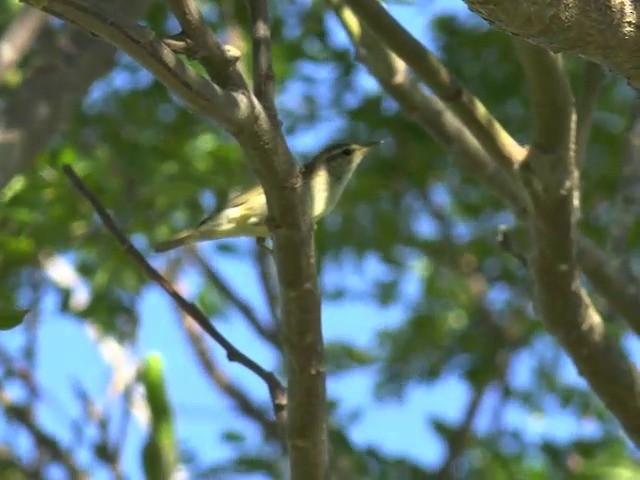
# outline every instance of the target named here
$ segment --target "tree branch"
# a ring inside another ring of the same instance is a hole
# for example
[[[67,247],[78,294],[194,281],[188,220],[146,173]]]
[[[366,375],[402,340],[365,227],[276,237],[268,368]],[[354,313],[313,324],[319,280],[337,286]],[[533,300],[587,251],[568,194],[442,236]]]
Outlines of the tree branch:
[[[337,0],[333,0],[335,9],[356,50],[359,59],[384,88],[400,105],[403,111],[452,154],[452,159],[461,170],[477,179],[503,199],[523,222],[528,221],[530,208],[529,200],[520,187],[519,182],[512,182],[499,170],[462,123],[436,98],[425,93],[411,78],[404,63],[385,49],[379,42],[375,42],[350,9]],[[610,268],[611,261],[586,237],[577,235],[577,249],[579,258],[583,265],[584,271],[600,294],[623,316],[636,332],[640,332],[640,321],[636,312],[640,311],[640,300],[636,292],[640,292],[640,286],[637,281],[621,280]]]
[[[158,284],[173,300],[185,314],[189,315],[201,328],[225,350],[229,361],[239,363],[262,379],[268,387],[271,397],[275,416],[279,415],[285,405],[280,403],[286,396],[284,387],[273,373],[266,370],[239,350],[212,325],[204,313],[194,304],[186,300],[173,286],[170,282],[148,263],[144,257],[133,245],[119,228],[112,217],[69,165],[64,165],[62,168],[64,173],[76,188],[92,206],[106,228],[117,240],[127,253],[141,268],[147,277]]]
[[[388,94],[396,100],[404,112],[445,148],[452,153],[452,159],[461,169],[475,177],[508,202],[514,210],[525,217],[528,201],[522,190],[505,171],[495,164],[466,126],[435,96],[427,94],[411,76],[407,65],[376,39],[369,28],[360,23],[352,11],[338,0],[334,0],[335,10],[355,48],[359,59],[380,83]]]
[[[273,122],[277,125],[277,112],[274,101],[275,90],[274,83],[275,78],[272,63],[271,40],[268,5],[266,0],[247,0],[248,7],[251,21],[251,30],[253,58],[253,87],[255,96],[259,99]]]
[[[283,438],[284,428],[286,424],[286,409],[281,409],[275,423],[266,418],[264,414],[238,386],[232,383],[222,370],[219,369],[209,351],[200,331],[195,328],[193,322],[187,321],[188,316],[182,315],[182,324],[187,334],[190,343],[202,368],[211,382],[228,397],[229,397],[241,412],[258,423],[267,437],[272,440],[279,441],[286,450],[286,439]],[[284,427],[280,432],[276,427],[276,424]],[[281,400],[286,404],[286,397]]]
[[[548,331],[556,337],[589,385],[618,420],[633,442],[640,445],[640,374],[634,364],[625,355],[616,339],[607,333],[605,326],[580,283],[575,251],[576,227],[579,206],[578,191],[578,171],[575,159],[575,113],[572,94],[559,57],[539,47],[517,40],[516,46],[524,68],[531,97],[534,128],[532,146],[521,170],[523,182],[531,198],[533,208],[530,226],[533,240],[531,260],[531,269],[536,287],[537,307]]]
[[[438,59],[387,12],[381,3],[376,0],[345,0],[357,16],[369,26],[372,32],[410,67],[420,78],[446,105],[450,107],[476,138],[492,159],[508,171],[512,171],[525,156],[526,150],[515,141],[478,99],[465,90]]]
[[[248,87],[244,78],[236,66],[239,57],[235,55],[230,55],[228,50],[218,40],[206,23],[200,11],[193,0],[169,0],[170,7],[182,28],[184,33],[192,43],[196,52],[196,57],[205,69],[210,79],[223,89],[242,90],[247,90]]]
[[[154,75],[163,83],[191,109],[232,129],[237,124],[238,118],[243,118],[248,115],[246,102],[242,103],[238,97],[213,84],[185,64],[160,40],[156,37],[150,29],[134,23],[137,19],[122,16],[122,10],[105,10],[105,4],[96,0],[49,0],[40,8],[46,12],[77,25],[103,38],[123,50]],[[39,4],[38,0],[23,0],[38,9]]]
[[[640,49],[640,6],[635,0],[464,0],[469,8],[494,26],[505,31],[556,52],[569,53],[590,59],[622,74],[635,87],[640,86],[640,60],[637,53]]]

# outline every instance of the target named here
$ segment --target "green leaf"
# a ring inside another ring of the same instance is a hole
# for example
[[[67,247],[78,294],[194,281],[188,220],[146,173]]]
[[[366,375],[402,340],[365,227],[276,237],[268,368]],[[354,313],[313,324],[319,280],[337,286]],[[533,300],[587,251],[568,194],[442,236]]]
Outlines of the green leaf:
[[[24,320],[25,316],[29,313],[29,309],[20,309],[0,308],[0,330],[9,330],[14,328],[20,325]]]

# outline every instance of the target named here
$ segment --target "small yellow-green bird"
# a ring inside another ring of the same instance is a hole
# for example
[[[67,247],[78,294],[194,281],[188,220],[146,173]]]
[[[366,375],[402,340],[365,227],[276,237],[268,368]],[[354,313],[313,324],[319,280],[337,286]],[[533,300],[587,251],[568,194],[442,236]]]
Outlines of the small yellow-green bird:
[[[155,252],[163,252],[185,245],[201,241],[237,237],[246,237],[267,238],[270,234],[266,224],[268,214],[265,193],[259,184],[248,190],[232,197],[222,210],[207,217],[193,229],[186,230],[167,240],[155,245]],[[304,182],[310,182],[311,207],[314,222],[326,215],[334,208],[351,176],[360,162],[369,151],[381,143],[377,141],[364,144],[348,143],[339,143],[327,147],[310,161],[301,167],[301,174]]]

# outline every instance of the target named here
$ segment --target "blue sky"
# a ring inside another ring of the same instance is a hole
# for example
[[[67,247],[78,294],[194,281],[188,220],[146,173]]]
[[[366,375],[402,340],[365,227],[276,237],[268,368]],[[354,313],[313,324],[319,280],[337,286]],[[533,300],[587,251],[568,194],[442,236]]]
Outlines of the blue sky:
[[[217,393],[195,367],[194,358],[184,338],[175,307],[164,293],[155,287],[148,287],[142,294],[138,308],[141,321],[135,355],[140,359],[152,351],[160,352],[165,362],[168,388],[175,413],[178,437],[184,447],[195,453],[202,464],[230,458],[236,450],[219,439],[224,431],[240,431],[246,436],[248,445],[261,450],[259,430],[237,413],[225,398]],[[328,382],[329,397],[339,400],[338,416],[343,417],[360,411],[349,432],[356,444],[376,446],[389,454],[408,458],[425,466],[437,466],[447,452],[427,423],[430,417],[454,423],[458,422],[469,399],[468,387],[452,374],[430,385],[410,386],[400,400],[378,401],[373,396],[376,366],[330,378]],[[121,398],[106,399],[111,370],[98,353],[82,322],[57,312],[58,297],[52,288],[43,301],[41,326],[38,336],[38,377],[42,382],[45,400],[39,411],[41,423],[66,443],[72,440],[69,435],[71,420],[80,417],[80,406],[72,391],[73,384],[82,384],[94,399],[105,404],[106,409],[121,410]],[[340,340],[376,350],[378,331],[399,325],[408,313],[412,298],[419,294],[420,277],[417,269],[405,276],[401,288],[403,302],[384,308],[367,301],[324,302],[323,312],[326,341]],[[531,439],[553,438],[568,441],[579,428],[589,435],[597,434],[597,429],[584,420],[579,420],[552,403],[545,415],[532,415],[515,403],[507,407],[503,422],[522,430]],[[241,255],[228,256],[217,253],[215,244],[207,243],[200,248],[236,291],[266,317],[266,309],[253,264],[245,261]],[[278,369],[281,361],[247,327],[239,314],[230,308],[223,318],[216,320],[218,328],[240,348],[269,369]],[[432,47],[427,31],[429,20],[434,12],[451,11],[462,13],[466,8],[461,1],[423,1],[407,6],[395,4],[390,8],[403,24]],[[331,283],[337,276],[345,286],[363,290],[362,278],[378,276],[384,267],[371,255],[363,264],[331,266],[323,271],[322,283]],[[227,362],[220,348],[212,344],[212,349],[222,368],[258,402],[268,407],[268,395],[264,385],[241,367]],[[521,355],[514,361],[508,377],[516,384],[526,387],[534,363],[554,348],[549,338],[538,341],[532,351]],[[132,421],[125,450],[125,470],[133,479],[142,478],[139,458],[145,433],[137,423]],[[318,147],[319,132],[317,128],[291,139],[295,151],[310,151]],[[481,430],[489,429],[496,395],[490,391],[482,405],[477,427]],[[0,442],[13,441],[26,453],[33,447],[0,420]],[[2,345],[15,350],[24,342],[25,332],[22,327],[1,336]],[[181,279],[187,291],[195,292],[201,280],[196,271],[186,271]],[[568,382],[581,382],[568,360],[563,358],[561,376]],[[362,72],[362,88],[377,88],[376,84]],[[152,259],[159,266],[169,257],[160,254]],[[344,36],[336,28],[334,42],[344,42]],[[253,241],[237,240],[244,247],[253,249]],[[94,472],[94,478],[107,478],[99,469]],[[90,458],[87,451],[81,458]]]

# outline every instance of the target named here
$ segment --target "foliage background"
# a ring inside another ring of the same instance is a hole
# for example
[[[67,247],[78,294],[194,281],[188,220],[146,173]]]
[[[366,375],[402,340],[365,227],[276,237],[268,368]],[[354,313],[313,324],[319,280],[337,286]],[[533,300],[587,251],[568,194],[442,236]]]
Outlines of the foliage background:
[[[354,55],[336,19],[322,2],[272,2],[274,53],[281,117],[294,150],[306,158],[332,140],[385,138],[383,152],[367,160],[341,200],[339,208],[319,226],[316,236],[324,303],[332,419],[333,469],[342,478],[423,478],[429,474],[446,474],[454,462],[456,478],[617,478],[634,475],[636,458],[610,415],[593,396],[553,340],[545,333],[530,304],[530,279],[519,263],[500,249],[495,241],[498,226],[514,222],[510,213],[493,195],[453,167],[447,154],[407,118],[354,59]],[[89,88],[81,106],[30,167],[13,178],[0,194],[0,288],[2,304],[31,309],[23,325],[0,336],[0,389],[4,407],[0,430],[0,468],[21,479],[34,470],[49,478],[74,466],[100,478],[120,469],[129,479],[142,477],[142,451],[148,435],[149,411],[142,387],[133,378],[138,364],[153,350],[161,355],[182,467],[195,477],[272,478],[279,476],[278,446],[260,421],[269,418],[268,394],[262,385],[236,365],[228,365],[217,347],[207,343],[206,352],[214,357],[216,375],[203,369],[203,356],[193,355],[198,333],[189,336],[178,311],[133,265],[60,173],[59,165],[70,162],[113,213],[138,246],[194,299],[232,341],[271,369],[281,371],[279,350],[262,337],[201,267],[199,254],[270,330],[274,325],[254,243],[242,240],[202,244],[196,252],[152,255],[150,244],[176,231],[194,224],[238,186],[251,181],[239,149],[225,136],[175,103],[160,84],[121,54],[113,69]],[[507,36],[491,29],[464,9],[462,2],[420,2],[389,5],[402,24],[439,54],[440,58],[517,138],[525,142],[531,128],[523,75]],[[622,247],[613,243],[611,227],[625,190],[625,133],[634,122],[635,95],[613,76],[606,81],[594,120],[592,138],[583,174],[583,231],[618,258],[632,260],[640,233],[633,224]],[[242,1],[201,4],[213,27],[237,45],[248,45]],[[41,60],[36,47],[0,86],[0,107],[6,107]],[[146,20],[159,32],[177,30],[162,2],[154,3]],[[41,452],[40,429],[73,459],[70,466]],[[9,26],[19,8],[16,2],[0,6],[0,28]],[[583,65],[572,58],[567,63],[577,88]],[[257,408],[253,416],[243,410],[240,397]],[[29,413],[31,421],[21,421],[15,406]],[[60,26],[48,26],[43,34],[55,37]],[[623,337],[631,355],[638,342]],[[229,384],[239,389],[241,396],[230,395]],[[614,323],[614,313],[602,311]]]

